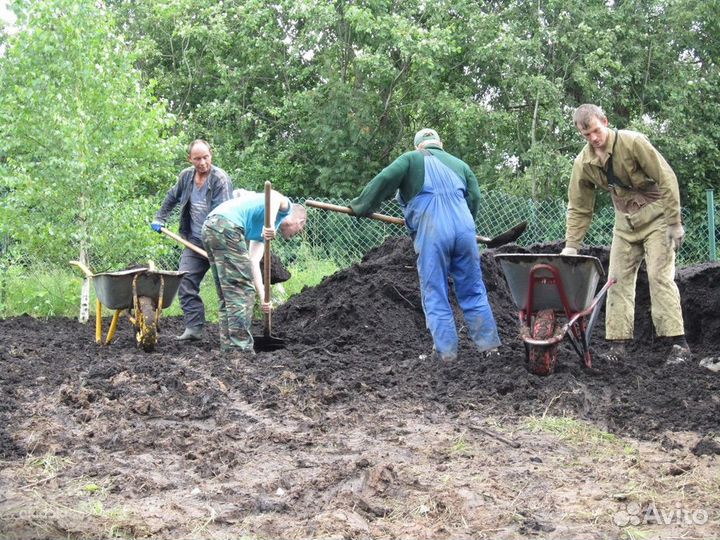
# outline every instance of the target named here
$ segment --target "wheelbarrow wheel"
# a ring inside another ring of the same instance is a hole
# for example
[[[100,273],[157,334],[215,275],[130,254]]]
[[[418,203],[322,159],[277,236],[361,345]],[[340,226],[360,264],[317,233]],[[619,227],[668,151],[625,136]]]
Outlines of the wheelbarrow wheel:
[[[545,376],[554,373],[557,365],[557,354],[559,343],[551,345],[526,345],[527,354],[529,366],[529,370],[536,375]],[[549,309],[539,311],[535,317],[532,332],[533,339],[548,339],[552,337],[555,331],[556,321],[555,310]]]
[[[157,341],[157,330],[156,309],[153,300],[148,297],[140,297],[138,301],[140,313],[136,313],[136,333],[137,345],[146,352],[150,352],[154,351]]]

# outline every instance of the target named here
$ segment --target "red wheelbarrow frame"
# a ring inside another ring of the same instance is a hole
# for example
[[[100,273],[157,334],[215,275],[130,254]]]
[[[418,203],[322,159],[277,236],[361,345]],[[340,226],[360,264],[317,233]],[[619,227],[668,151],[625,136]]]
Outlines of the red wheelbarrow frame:
[[[522,325],[521,336],[526,346],[536,346],[547,347],[559,343],[566,335],[579,356],[583,365],[587,368],[592,368],[592,360],[589,345],[591,333],[600,310],[596,309],[603,300],[609,288],[616,283],[616,278],[609,278],[601,290],[597,293],[588,306],[579,311],[572,310],[559,271],[554,265],[546,263],[539,263],[532,267],[529,273],[528,289],[526,306],[519,311],[519,318]],[[545,339],[537,339],[532,337],[531,328],[532,319],[535,314],[533,307],[534,294],[535,286],[540,284],[554,286],[557,290],[567,321],[564,325],[556,327],[555,331],[552,337]],[[542,271],[550,272],[552,277],[536,275]]]
[[[590,341],[593,328],[600,311],[601,304],[609,288],[617,281],[611,278],[598,290],[605,273],[598,258],[587,255],[563,255],[548,253],[498,253],[493,256],[500,264],[512,297],[517,307],[520,321],[520,336],[524,343],[529,370],[538,375],[550,375],[555,369],[559,344],[566,336],[579,356],[581,366],[592,368],[592,359],[590,351]]]

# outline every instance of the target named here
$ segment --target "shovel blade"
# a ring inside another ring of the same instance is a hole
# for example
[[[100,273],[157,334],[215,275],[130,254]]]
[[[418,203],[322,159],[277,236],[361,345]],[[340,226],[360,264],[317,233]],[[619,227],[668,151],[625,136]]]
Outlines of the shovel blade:
[[[523,233],[526,229],[528,224],[527,221],[519,223],[510,229],[493,238],[483,238],[481,241],[489,248],[497,247],[517,240]]]
[[[261,336],[253,336],[254,343],[253,345],[255,352],[270,352],[285,348],[286,346],[286,340],[268,335],[263,335]]]

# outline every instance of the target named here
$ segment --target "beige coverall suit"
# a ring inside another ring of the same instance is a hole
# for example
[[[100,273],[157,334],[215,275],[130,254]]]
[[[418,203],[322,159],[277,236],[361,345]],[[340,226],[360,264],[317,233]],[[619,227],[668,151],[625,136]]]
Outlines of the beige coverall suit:
[[[685,334],[679,292],[674,280],[675,270],[675,252],[666,236],[667,226],[681,223],[679,190],[677,179],[671,167],[643,134],[627,130],[609,131],[606,158],[602,163],[588,143],[575,160],[568,191],[566,247],[579,248],[592,220],[596,189],[609,190],[615,210],[615,219],[609,265],[609,276],[617,278],[617,284],[608,290],[606,314],[606,340],[633,339],[636,278],[643,257],[646,263],[651,297],[651,315],[658,336],[679,336]],[[614,174],[622,184],[630,189],[609,185],[605,166],[611,153]]]

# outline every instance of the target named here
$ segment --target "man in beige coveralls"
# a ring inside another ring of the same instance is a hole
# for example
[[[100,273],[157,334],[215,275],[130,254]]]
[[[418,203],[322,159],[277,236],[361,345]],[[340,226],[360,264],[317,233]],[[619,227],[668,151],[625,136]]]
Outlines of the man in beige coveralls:
[[[596,189],[609,190],[615,211],[615,220],[609,265],[609,275],[617,279],[617,284],[608,290],[606,314],[606,339],[612,342],[609,358],[622,359],[626,356],[625,345],[633,338],[635,305],[635,288],[638,269],[644,258],[646,263],[651,297],[651,315],[658,336],[668,338],[672,346],[667,363],[680,363],[690,359],[690,350],[685,338],[679,291],[675,282],[675,254],[685,235],[681,220],[678,182],[673,170],[643,134],[628,130],[609,130],[606,116],[599,107],[587,103],[577,108],[572,120],[587,143],[574,162],[569,188],[565,247],[560,254],[575,256],[592,220]]]

